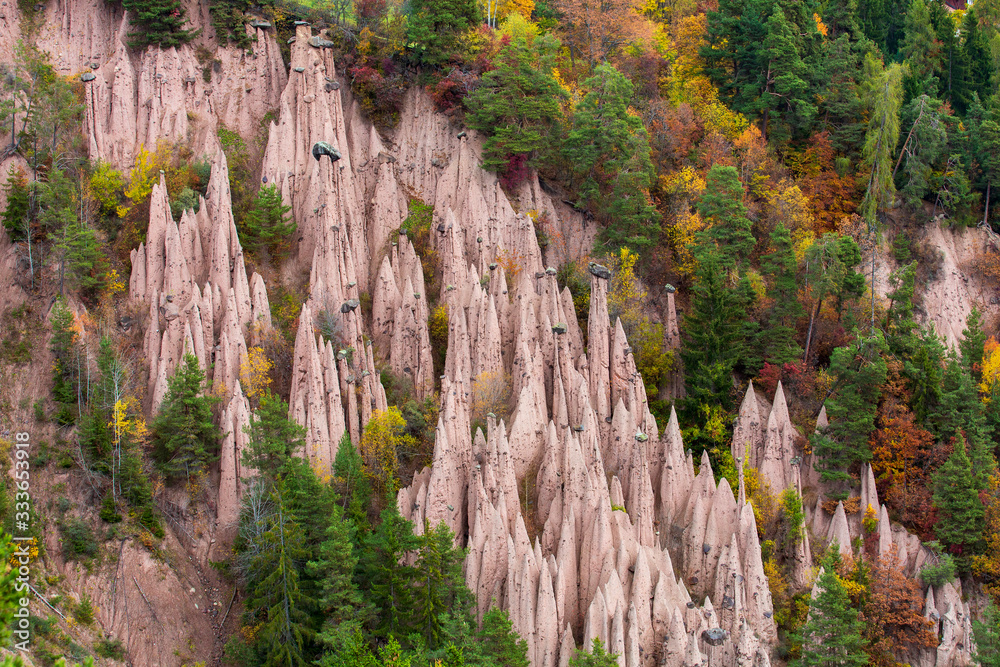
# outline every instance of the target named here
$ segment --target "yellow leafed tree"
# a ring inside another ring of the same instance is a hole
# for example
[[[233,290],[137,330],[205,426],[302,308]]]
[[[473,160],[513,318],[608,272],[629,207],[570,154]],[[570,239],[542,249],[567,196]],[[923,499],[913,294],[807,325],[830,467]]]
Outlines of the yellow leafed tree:
[[[399,467],[398,450],[412,448],[415,443],[414,437],[405,433],[406,422],[397,406],[391,406],[386,410],[376,410],[366,426],[361,441],[360,450],[365,471],[379,493],[395,493],[398,481],[397,472]]]
[[[983,402],[987,403],[990,401],[995,383],[1000,375],[1000,344],[992,335],[985,343],[982,367],[982,380],[979,386],[979,390],[983,397]]]
[[[273,364],[261,347],[251,347],[241,361],[240,370],[240,378],[243,389],[248,399],[258,398],[266,393],[271,383],[271,378],[270,374]]]

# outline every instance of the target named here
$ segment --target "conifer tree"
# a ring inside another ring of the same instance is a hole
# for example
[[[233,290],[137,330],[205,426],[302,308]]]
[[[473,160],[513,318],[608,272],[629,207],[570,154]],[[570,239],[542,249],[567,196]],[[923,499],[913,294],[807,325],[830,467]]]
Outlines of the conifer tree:
[[[249,436],[248,446],[243,453],[243,465],[256,470],[267,480],[274,480],[281,476],[286,465],[295,452],[304,447],[305,428],[288,418],[288,405],[279,397],[268,392],[261,397],[260,404],[249,424],[244,429]]]
[[[339,628],[343,624],[347,624],[353,635],[353,630],[360,627],[361,617],[362,599],[353,579],[358,558],[353,548],[351,539],[352,523],[345,519],[339,506],[334,504],[326,532],[324,541],[319,545],[316,559],[308,562],[305,569],[308,575],[319,582],[319,590],[318,605],[328,630]]]
[[[359,547],[369,532],[368,509],[372,495],[371,485],[365,471],[360,453],[351,442],[349,433],[345,431],[338,448],[337,454],[334,460],[332,485],[338,497],[337,502],[343,510],[345,519],[354,523],[353,540],[355,545]]]
[[[483,617],[482,628],[478,635],[483,653],[491,658],[497,667],[529,667],[529,662],[527,656],[527,644],[513,629],[511,621],[507,612],[494,606]]]
[[[414,569],[414,621],[428,647],[434,649],[441,645],[444,635],[444,625],[447,613],[456,614],[468,613],[471,594],[466,589],[462,573],[463,551],[454,547],[454,535],[444,522],[432,528],[425,519],[424,533],[419,539],[419,548]]]
[[[582,83],[586,93],[574,110],[569,131],[563,146],[563,156],[569,165],[573,183],[577,188],[582,205],[590,207],[606,225],[604,243],[609,248],[627,246],[637,251],[650,246],[657,241],[660,229],[658,215],[647,194],[653,182],[654,171],[651,159],[648,134],[640,118],[629,113],[629,103],[634,94],[634,87],[629,79],[607,62],[595,68],[594,75]]]
[[[144,48],[151,45],[158,45],[164,48],[177,47],[194,39],[201,32],[184,28],[186,21],[186,11],[180,0],[123,0],[122,6],[129,11],[132,25],[137,29],[128,35],[130,46],[134,48]]]
[[[830,424],[812,437],[813,446],[820,459],[817,467],[824,481],[846,481],[851,478],[847,471],[852,465],[872,459],[867,437],[874,430],[879,396],[887,375],[887,366],[884,356],[887,350],[882,332],[877,329],[867,335],[855,330],[855,339],[849,346],[837,348],[831,357],[830,372],[836,379],[834,391],[826,403]]]
[[[934,94],[938,93],[935,75],[941,66],[941,45],[937,38],[937,34],[931,22],[930,12],[926,0],[910,0],[904,23],[904,34],[901,50],[909,69],[905,82],[906,89],[910,98],[925,94]]]
[[[195,356],[188,353],[168,382],[168,390],[158,413],[151,427],[155,457],[162,472],[170,479],[186,479],[203,473],[207,464],[214,459],[219,444],[220,434],[213,421],[211,410],[212,399],[203,394],[204,375]]]
[[[839,562],[839,552],[834,547],[824,563],[824,568],[817,581],[817,593],[811,601],[808,620],[801,630],[802,651],[800,659],[793,663],[797,667],[862,667],[868,663],[868,656],[864,651],[863,626],[857,611],[851,607],[851,600],[843,583],[836,573],[836,568]]]
[[[982,365],[986,335],[983,329],[983,317],[977,305],[973,305],[969,315],[966,320],[966,326],[962,333],[962,339],[959,343],[962,363],[966,371],[977,386],[982,380]]]
[[[953,438],[961,436],[969,443],[972,451],[980,451],[990,439],[991,427],[987,422],[982,403],[969,375],[965,373],[963,367],[953,350],[948,356],[944,371],[938,403],[928,414],[927,421],[928,429],[936,435],[939,440],[946,442]]]
[[[816,107],[812,100],[806,63],[802,60],[799,31],[795,25],[787,19],[781,7],[776,3],[766,25],[766,35],[763,42],[764,52],[768,54],[767,73],[759,104],[761,108],[765,138],[780,144],[790,140],[795,129],[808,127],[816,113]],[[780,115],[778,119],[772,122],[773,115]]]
[[[966,451],[966,441],[959,435],[955,440],[952,454],[933,475],[934,486],[933,499],[940,517],[935,527],[935,535],[951,552],[964,557],[958,559],[960,566],[968,567],[967,557],[982,550],[983,544],[983,531],[985,527],[985,511],[976,488],[972,463]]]
[[[919,341],[915,332],[917,325],[913,313],[913,299],[917,261],[912,262],[899,268],[890,275],[889,282],[891,289],[888,295],[890,299],[890,304],[887,315],[886,332],[886,339],[890,350],[896,355],[909,359],[916,353]]]
[[[681,349],[688,395],[694,404],[723,405],[727,410],[732,401],[732,371],[742,356],[745,344],[742,324],[746,318],[739,295],[727,285],[727,275],[714,251],[703,255],[698,267],[690,308],[684,319],[684,334],[686,342]]]
[[[742,266],[754,248],[755,240],[750,230],[752,226],[743,203],[743,188],[735,168],[716,164],[712,166],[708,174],[704,191],[698,205],[698,210],[706,229],[698,234],[698,253],[703,253],[714,248],[718,250],[716,257],[719,268],[727,271],[735,267]]]
[[[869,107],[871,111],[868,130],[866,134],[862,154],[865,171],[869,173],[865,195],[860,207],[860,212],[871,228],[880,228],[879,214],[890,204],[895,191],[893,179],[893,170],[895,151],[899,136],[899,112],[903,97],[902,81],[904,70],[900,64],[893,63],[878,73],[870,92]],[[882,64],[873,60],[874,56],[868,55],[865,67],[874,67],[878,71]]]
[[[779,223],[771,235],[771,252],[762,258],[762,265],[766,276],[771,279],[770,297],[772,301],[767,324],[761,335],[765,359],[780,365],[798,360],[802,355],[802,351],[795,339],[795,323],[804,313],[797,296],[796,270],[797,264],[789,230]]]
[[[941,399],[941,387],[945,354],[944,344],[931,327],[923,330],[920,342],[912,360],[904,362],[905,373],[909,379],[912,394],[911,405],[915,416],[922,423],[926,423],[930,414],[937,409]]]
[[[992,600],[988,600],[987,605],[983,612],[982,620],[973,620],[974,649],[973,658],[982,667],[1000,667],[1000,614]]]
[[[273,511],[266,520],[267,528],[254,546],[250,568],[253,577],[248,592],[248,609],[265,611],[262,626],[256,635],[255,646],[262,664],[268,667],[298,666],[307,664],[306,643],[313,635],[309,618],[304,609],[310,602],[300,590],[298,564],[308,553],[302,542],[302,533],[285,504],[280,482],[270,494]]]
[[[569,667],[617,667],[619,655],[606,652],[603,642],[597,637],[593,639],[590,652],[578,649],[569,662]]]
[[[483,74],[481,84],[464,100],[470,111],[468,118],[469,125],[488,136],[484,148],[484,167],[499,171],[506,170],[513,156],[527,156],[530,165],[547,152],[548,144],[552,143],[552,131],[554,124],[561,116],[559,103],[566,95],[553,75],[554,58],[559,48],[559,41],[552,35],[536,36],[529,47],[524,36],[517,35],[506,45],[502,47],[495,68]]]
[[[372,630],[376,637],[404,636],[413,623],[414,604],[412,587],[415,575],[413,567],[405,563],[404,557],[418,548],[419,541],[413,534],[413,524],[401,516],[396,505],[393,501],[381,514],[381,522],[366,540],[359,564],[360,582],[367,586],[366,598],[377,611]]]
[[[442,66],[457,55],[460,38],[468,28],[473,27],[479,19],[478,4],[473,0],[415,0],[411,5],[409,19],[407,26],[407,42],[411,45],[413,58],[419,63],[434,66]]]
[[[250,251],[257,253],[266,250],[273,256],[281,257],[287,250],[287,239],[297,230],[297,225],[289,214],[291,206],[285,204],[280,190],[275,183],[264,186],[259,190],[251,208],[247,215],[241,230],[243,232],[241,240]]]

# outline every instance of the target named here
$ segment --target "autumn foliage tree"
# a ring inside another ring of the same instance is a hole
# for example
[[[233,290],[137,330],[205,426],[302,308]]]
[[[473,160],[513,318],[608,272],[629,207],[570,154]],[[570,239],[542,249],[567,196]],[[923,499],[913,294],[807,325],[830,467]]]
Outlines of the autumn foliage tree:
[[[870,659],[868,664],[879,667],[895,667],[897,663],[894,656],[911,649],[926,649],[937,645],[937,635],[931,630],[933,623],[922,615],[924,601],[920,584],[914,579],[907,577],[899,567],[895,546],[889,553],[875,559],[870,568],[868,580],[869,588],[861,614],[867,642],[866,650]]]

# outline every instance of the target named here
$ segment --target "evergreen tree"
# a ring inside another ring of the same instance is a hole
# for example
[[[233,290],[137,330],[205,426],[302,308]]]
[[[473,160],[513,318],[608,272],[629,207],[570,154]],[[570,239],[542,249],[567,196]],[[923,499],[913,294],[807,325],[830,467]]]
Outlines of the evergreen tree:
[[[977,661],[980,667],[1000,667],[1000,614],[992,600],[988,600],[987,605],[983,612],[982,621],[973,620],[974,649],[972,658]]]
[[[897,63],[892,63],[881,72],[871,88],[869,103],[871,114],[862,152],[864,169],[869,173],[865,195],[859,210],[872,229],[882,227],[877,217],[890,203],[895,190],[893,179],[893,159],[899,135],[899,112],[903,97],[902,80],[904,69]],[[865,65],[870,66],[874,63],[870,55]]]
[[[514,156],[525,156],[530,164],[549,153],[554,125],[561,116],[560,102],[566,95],[553,74],[554,60],[561,44],[553,35],[535,36],[530,47],[524,36],[518,35],[502,47],[493,69],[483,74],[480,85],[464,99],[469,111],[468,124],[488,137],[484,147],[484,167],[499,171],[507,170]]]
[[[199,35],[200,31],[185,29],[186,11],[179,0],[123,0],[122,6],[129,11],[132,25],[138,30],[128,35],[131,48],[143,48],[153,45],[158,45],[163,48],[176,47],[189,42]]]
[[[796,270],[797,264],[789,230],[779,223],[771,235],[771,252],[762,258],[762,266],[766,276],[771,279],[770,297],[772,302],[767,323],[761,334],[765,358],[774,363],[780,365],[798,360],[802,355],[802,350],[795,340],[796,322],[804,313],[797,296]]]
[[[973,451],[978,451],[988,443],[991,431],[975,386],[953,350],[948,356],[944,371],[938,403],[928,414],[927,427],[940,440],[946,442],[953,438],[964,437],[969,443]]]
[[[919,422],[926,423],[930,414],[937,409],[941,399],[942,372],[945,356],[944,344],[931,327],[922,332],[920,342],[914,355],[912,361],[904,361],[904,368],[912,394],[911,407]]]
[[[334,505],[324,540],[318,547],[318,557],[306,564],[306,571],[310,577],[320,582],[319,610],[324,618],[326,629],[335,629],[344,624],[349,624],[352,636],[362,620],[359,616],[362,605],[362,599],[353,578],[358,559],[354,551],[351,538],[352,526],[351,522],[345,519],[339,506]]]
[[[948,158],[948,133],[946,127],[946,118],[938,111],[942,106],[942,102],[922,94],[903,109],[902,117],[911,127],[903,143],[901,151],[902,173],[905,177],[905,183],[900,192],[905,203],[912,208],[918,208],[926,196],[935,190],[935,180],[940,178],[942,162]]]
[[[280,483],[271,492],[272,513],[266,520],[267,528],[254,546],[250,568],[253,578],[248,588],[248,610],[263,612],[263,624],[256,634],[255,645],[261,664],[267,667],[288,667],[308,664],[306,646],[313,634],[308,616],[303,609],[310,601],[304,597],[299,585],[300,576],[297,563],[302,561],[308,553],[302,542],[302,533],[285,504]]]
[[[986,335],[983,329],[983,316],[977,305],[973,305],[969,315],[966,320],[966,326],[962,333],[963,338],[958,345],[961,355],[962,364],[977,387],[982,380],[982,365]]]
[[[249,436],[249,443],[243,453],[242,464],[258,471],[265,480],[274,480],[282,476],[288,463],[295,452],[304,447],[306,429],[294,421],[288,419],[289,409],[287,404],[279,397],[268,392],[261,397],[259,406],[249,424],[243,428]]]
[[[491,658],[496,667],[528,667],[530,663],[527,657],[527,644],[513,629],[511,621],[507,612],[497,607],[492,607],[486,613],[483,618],[482,628],[478,635],[483,653]]]
[[[780,144],[787,142],[796,130],[807,130],[816,112],[816,106],[812,103],[813,96],[808,81],[807,65],[802,59],[798,27],[790,22],[779,5],[775,4],[774,9],[767,21],[763,49],[768,54],[767,73],[759,100],[765,138]]]
[[[685,314],[684,325],[685,343],[681,349],[688,395],[695,407],[699,404],[721,405],[728,410],[732,402],[732,370],[742,357],[745,344],[742,325],[746,317],[738,294],[727,285],[727,274],[714,252],[708,252],[699,262],[689,312]]]
[[[372,495],[369,479],[365,473],[362,458],[350,439],[349,433],[345,432],[341,440],[334,460],[332,485],[338,496],[338,503],[343,510],[345,518],[353,523],[354,544],[359,547],[369,531],[368,510]]]
[[[463,551],[454,547],[454,534],[443,522],[432,528],[425,519],[424,533],[419,539],[419,547],[414,573],[414,621],[428,647],[433,649],[441,645],[444,635],[444,624],[448,613],[455,614],[468,613],[471,595],[466,588],[462,574]]]
[[[955,74],[952,86],[952,97],[956,103],[956,109],[962,112],[967,111],[976,99],[988,99],[990,95],[990,85],[993,68],[989,40],[985,28],[981,26],[978,17],[976,7],[968,6],[961,22],[961,66]]]
[[[985,511],[977,491],[971,461],[966,451],[965,439],[959,436],[955,440],[952,454],[933,475],[933,501],[940,517],[935,527],[936,537],[953,553],[962,557],[958,559],[960,567],[968,568],[968,561],[965,557],[981,551],[983,547],[983,532],[985,528]]]
[[[855,329],[855,339],[849,346],[837,348],[831,356],[830,372],[836,379],[833,392],[826,404],[830,425],[812,436],[813,447],[820,459],[817,467],[824,481],[846,481],[851,478],[847,471],[852,465],[872,459],[867,437],[874,430],[879,396],[887,375],[887,365],[884,358],[887,351],[882,332],[877,329],[866,336]]]
[[[821,71],[825,72],[824,88],[817,119],[820,129],[829,131],[832,146],[840,153],[854,156],[858,155],[865,131],[864,116],[864,103],[861,98],[858,82],[858,74],[861,67],[861,45],[851,39],[848,34],[841,34],[837,38],[824,42],[820,56]]]
[[[414,568],[404,562],[405,556],[416,550],[419,545],[418,539],[414,536],[412,523],[401,516],[395,503],[391,503],[381,514],[381,522],[365,542],[364,549],[360,556],[359,581],[368,601],[377,610],[372,633],[377,637],[404,636],[413,623],[414,605],[412,585],[415,577]]]
[[[57,407],[55,421],[63,426],[75,422],[82,399],[79,392],[79,348],[74,316],[68,307],[64,298],[59,296],[52,307],[51,316],[52,336],[49,344],[54,357],[52,372],[52,395]]]
[[[467,29],[475,26],[479,19],[478,4],[472,0],[412,0],[407,27],[407,40],[412,50],[412,56],[418,63],[433,66],[443,66],[458,55],[459,39]]]
[[[602,641],[595,637],[592,642],[591,650],[589,653],[578,649],[569,662],[569,667],[617,667],[619,655],[615,654],[611,654],[606,651]]]
[[[163,474],[171,479],[184,479],[203,474],[207,463],[214,459],[218,447],[220,435],[218,429],[213,422],[211,410],[212,399],[203,394],[204,375],[195,356],[188,353],[168,382],[168,390],[158,413],[151,427],[154,455]]]
[[[868,656],[864,651],[863,624],[857,611],[852,608],[851,600],[843,583],[836,573],[836,568],[839,563],[839,551],[831,548],[831,555],[825,559],[824,568],[817,581],[817,593],[810,602],[808,619],[801,631],[802,652],[800,658],[792,664],[796,667],[862,667],[868,663]]]
[[[889,293],[890,305],[887,313],[886,332],[886,340],[889,348],[895,355],[908,359],[913,357],[919,345],[919,339],[915,331],[918,327],[913,314],[913,299],[917,262],[914,261],[899,268],[890,275],[889,282],[891,289]]]
[[[937,34],[931,22],[930,10],[925,0],[910,0],[904,23],[904,34],[901,52],[908,66],[908,73],[904,83],[908,97],[912,98],[924,94],[935,94],[939,91],[935,74],[940,70],[942,58],[941,44],[937,39]]]
[[[658,240],[659,230],[658,214],[649,199],[649,189],[653,182],[654,171],[650,155],[648,134],[640,118],[629,113],[629,104],[634,94],[634,86],[625,75],[606,62],[596,67],[593,76],[584,81],[583,87],[587,92],[574,111],[569,132],[563,145],[563,157],[567,162],[582,205],[590,207],[606,225],[603,241],[607,248],[627,246],[636,251],[649,247]]]
[[[251,252],[258,253],[267,250],[271,255],[279,257],[284,255],[288,248],[287,239],[297,230],[297,225],[288,214],[292,207],[284,204],[281,192],[275,183],[261,187],[241,229],[243,232],[241,241]]]
[[[735,267],[742,267],[755,245],[755,240],[751,231],[752,224],[748,218],[743,201],[743,188],[735,168],[716,164],[712,166],[708,174],[704,191],[698,205],[698,210],[706,229],[698,234],[698,253],[702,254],[713,249],[719,250],[716,256],[720,269],[727,271]]]

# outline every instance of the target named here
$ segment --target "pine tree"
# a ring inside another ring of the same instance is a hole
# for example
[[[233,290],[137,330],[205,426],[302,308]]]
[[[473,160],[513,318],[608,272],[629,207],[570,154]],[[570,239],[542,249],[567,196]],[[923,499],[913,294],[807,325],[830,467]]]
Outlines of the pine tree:
[[[345,432],[339,444],[338,451],[334,461],[332,485],[338,497],[337,502],[343,510],[345,519],[354,523],[354,545],[359,546],[370,531],[370,523],[368,519],[368,509],[372,495],[370,483],[364,471],[362,458],[350,439],[349,433]]]
[[[942,57],[941,46],[931,21],[930,12],[926,0],[911,0],[904,20],[904,35],[901,50],[909,69],[905,84],[909,98],[925,94],[935,94],[939,91],[935,75],[940,70]]]
[[[412,588],[415,575],[414,568],[404,562],[404,557],[417,549],[419,541],[413,534],[413,524],[401,516],[395,503],[391,503],[381,514],[381,522],[365,542],[363,551],[360,556],[359,577],[366,599],[377,611],[372,630],[376,637],[404,636],[413,623],[414,605]]]
[[[267,530],[261,534],[253,552],[250,570],[255,577],[248,589],[248,610],[264,611],[263,623],[254,642],[264,667],[290,667],[308,664],[306,645],[313,635],[308,614],[302,609],[311,602],[303,595],[299,585],[300,574],[297,565],[308,553],[302,542],[302,533],[285,504],[280,482],[270,494],[273,510],[267,521]]]
[[[890,306],[887,313],[886,338],[889,349],[896,355],[906,359],[912,358],[919,345],[919,340],[915,332],[918,326],[913,316],[913,299],[917,262],[914,261],[892,272],[889,279],[891,290],[888,295],[890,299]]]
[[[168,382],[168,390],[160,409],[151,427],[155,458],[161,471],[170,479],[187,479],[204,473],[206,465],[215,458],[220,436],[218,429],[213,422],[211,409],[212,399],[203,394],[204,375],[195,356],[188,353]]]
[[[684,319],[685,343],[681,349],[688,395],[695,407],[699,404],[720,405],[728,410],[732,402],[732,370],[742,357],[745,346],[743,323],[746,318],[739,295],[727,285],[727,275],[715,252],[703,255],[698,267],[690,308]]]
[[[281,398],[268,392],[261,397],[260,404],[249,424],[243,428],[249,436],[249,443],[243,453],[242,464],[259,472],[265,480],[274,480],[281,476],[285,467],[295,452],[303,448],[306,429],[288,418],[289,411],[288,406]]]
[[[817,467],[824,481],[846,481],[850,479],[848,469],[854,464],[870,460],[871,452],[868,443],[869,434],[874,430],[879,396],[887,376],[887,366],[884,356],[887,350],[882,332],[876,329],[867,336],[855,330],[855,339],[849,346],[837,348],[831,356],[830,372],[836,379],[833,393],[826,403],[830,424],[812,437],[813,446],[820,459]]]
[[[782,144],[791,139],[795,130],[808,128],[817,110],[809,87],[807,67],[802,58],[799,31],[796,26],[787,19],[783,10],[776,4],[766,24],[766,35],[763,42],[764,52],[768,54],[767,73],[759,104],[762,114],[764,135],[768,140]],[[771,122],[773,115],[779,115],[775,122]]]
[[[928,413],[927,422],[928,429],[936,435],[939,440],[946,442],[961,435],[969,443],[973,451],[979,451],[989,440],[991,429],[986,420],[982,403],[969,375],[965,373],[963,367],[953,350],[948,356],[944,371],[938,404]]]
[[[966,320],[966,326],[962,333],[963,337],[958,346],[961,353],[962,364],[976,385],[982,381],[982,365],[986,335],[983,329],[983,316],[977,306],[973,305],[969,315]]]
[[[920,342],[912,360],[904,362],[904,368],[912,395],[911,404],[914,414],[919,422],[926,423],[930,414],[937,409],[941,399],[941,388],[945,351],[944,344],[931,328],[923,330]]]
[[[838,152],[850,156],[857,156],[865,134],[864,113],[864,103],[861,98],[858,82],[858,74],[861,67],[860,45],[846,34],[841,34],[837,38],[824,42],[820,56],[821,71],[825,72],[825,85],[817,118],[820,129],[829,131],[831,143]]]
[[[443,522],[432,528],[425,519],[424,533],[419,539],[419,548],[414,569],[414,620],[417,628],[421,633],[428,648],[434,649],[441,645],[444,634],[445,614],[467,613],[471,595],[465,587],[462,571],[464,552],[454,546],[454,534]]]
[[[484,616],[481,630],[478,635],[483,653],[491,658],[497,667],[529,667],[529,662],[527,655],[527,644],[513,629],[511,621],[507,612],[497,607],[491,607]]]
[[[1000,667],[1000,614],[992,600],[988,600],[987,605],[982,614],[982,620],[973,620],[974,649],[973,658],[982,667]]]
[[[808,619],[801,631],[802,652],[800,659],[792,663],[797,667],[862,667],[868,663],[868,656],[864,651],[863,626],[857,611],[851,607],[851,600],[843,583],[836,573],[839,557],[836,549],[832,549],[831,554],[824,563],[824,568],[817,581],[817,593],[811,601]]]
[[[189,42],[199,35],[200,31],[187,29],[183,27],[186,22],[186,11],[179,0],[123,0],[122,6],[129,11],[132,24],[138,30],[128,35],[131,48],[144,48],[151,45],[158,45],[164,48],[176,47]]]
[[[935,527],[935,535],[951,552],[963,557],[958,559],[960,567],[967,568],[969,562],[965,557],[981,551],[983,547],[983,532],[985,528],[985,511],[976,489],[972,463],[967,453],[965,440],[960,436],[955,439],[952,455],[933,475],[933,500],[940,517]]]
[[[795,340],[796,331],[795,324],[803,314],[803,309],[797,295],[796,271],[797,264],[789,230],[779,223],[771,235],[771,253],[762,257],[762,266],[766,276],[771,279],[772,285],[769,293],[772,303],[768,317],[768,322],[761,335],[765,358],[776,364],[782,365],[801,359],[802,350]]]
[[[515,155],[525,155],[531,164],[543,156],[552,142],[552,132],[555,122],[561,117],[560,100],[565,98],[566,94],[553,75],[554,57],[558,52],[559,41],[550,35],[534,37],[530,47],[523,36],[517,35],[508,44],[502,47],[493,69],[483,74],[480,85],[466,97],[465,103],[469,110],[468,124],[488,136],[484,148],[484,167],[499,171],[506,169]]]
[[[946,127],[947,118],[937,111],[943,106],[941,102],[926,95],[920,95],[904,108],[902,117],[910,128],[901,148],[902,168],[901,172],[905,177],[905,184],[900,191],[903,201],[913,209],[920,206],[924,198],[933,192],[935,180],[939,179],[942,163],[948,156],[948,133]]]
[[[743,203],[743,188],[735,168],[716,164],[712,166],[708,174],[704,191],[698,205],[698,211],[707,230],[698,233],[699,248],[696,254],[702,254],[714,248],[718,250],[717,257],[719,268],[726,271],[743,265],[754,248],[755,240],[750,230],[752,225],[747,216],[746,209]]]
[[[625,245],[638,252],[654,244],[658,239],[660,229],[657,211],[650,201],[649,192],[655,173],[650,156],[649,137],[641,119],[629,112],[629,104],[634,95],[634,87],[630,80],[611,65],[605,63],[596,67],[593,76],[584,81],[583,88],[587,91],[574,110],[569,131],[563,145],[563,157],[570,166],[571,175],[582,205],[591,208],[606,225],[602,241],[607,248],[615,249]]]
[[[569,662],[569,667],[617,667],[619,655],[607,652],[602,641],[595,637],[593,639],[590,653],[578,649]]]
[[[325,619],[325,626],[329,629],[334,629],[346,623],[352,628],[360,627],[362,599],[353,579],[358,558],[353,548],[351,539],[352,523],[345,519],[339,506],[334,505],[324,540],[319,546],[317,558],[308,562],[305,569],[308,575],[319,582],[320,594],[318,601],[320,611]]]
[[[240,230],[242,234],[241,241],[252,252],[259,253],[265,250],[275,257],[282,257],[288,250],[287,239],[297,230],[297,225],[289,214],[291,206],[285,204],[280,190],[276,184],[264,185],[258,192],[257,196]]]
[[[469,27],[473,27],[479,19],[478,4],[473,0],[414,0],[411,5],[407,30],[407,40],[412,50],[412,56],[417,63],[435,66],[443,66],[458,55],[459,40]]]

